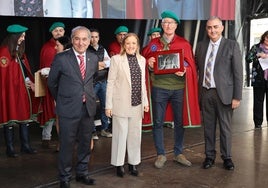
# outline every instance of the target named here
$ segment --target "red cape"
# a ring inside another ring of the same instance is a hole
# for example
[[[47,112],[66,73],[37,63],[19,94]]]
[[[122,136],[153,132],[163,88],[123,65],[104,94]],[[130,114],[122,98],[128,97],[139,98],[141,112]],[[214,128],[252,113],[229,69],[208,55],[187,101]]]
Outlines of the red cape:
[[[46,84],[46,92],[45,96],[41,98],[41,103],[43,111],[44,112],[40,114],[39,118],[40,126],[43,126],[53,119],[54,121],[56,117],[55,112],[55,104],[54,99],[51,94]],[[55,48],[56,44],[55,40],[52,38],[44,44],[41,50],[40,57],[40,69],[47,67],[51,67],[52,62],[56,53],[57,53]]]
[[[26,88],[25,81],[25,76],[19,62],[15,59],[12,59],[9,52],[7,47],[0,47],[0,86],[1,90],[0,95],[0,125],[4,125],[19,122],[23,122],[25,123],[34,121],[39,110],[39,100],[34,97],[34,93]],[[30,68],[28,61],[25,54],[23,58],[27,74],[27,75],[33,83],[34,79],[32,74]]]
[[[112,57],[114,55],[119,54],[121,50],[121,46],[119,42],[117,41],[112,42],[109,46],[108,51],[109,56]]]
[[[191,46],[188,41],[183,38],[179,36],[175,35],[172,41],[170,42],[169,47],[170,50],[180,49],[184,49],[184,61],[187,62],[186,71],[185,76],[186,74],[186,82],[184,90],[184,96],[183,117],[183,125],[185,128],[200,127],[201,125],[200,109],[198,99],[197,75],[196,68]],[[143,49],[142,54],[146,59],[153,57],[153,52],[157,51],[161,51],[165,48],[159,37],[151,40],[149,44]],[[144,114],[143,124],[143,128],[148,130],[153,123],[152,120],[152,114],[151,110]],[[165,122],[173,122],[173,115],[171,105],[169,102],[168,104],[165,117]],[[151,100],[151,82],[149,76],[148,71],[146,75],[148,98],[150,102],[150,109],[152,109]]]

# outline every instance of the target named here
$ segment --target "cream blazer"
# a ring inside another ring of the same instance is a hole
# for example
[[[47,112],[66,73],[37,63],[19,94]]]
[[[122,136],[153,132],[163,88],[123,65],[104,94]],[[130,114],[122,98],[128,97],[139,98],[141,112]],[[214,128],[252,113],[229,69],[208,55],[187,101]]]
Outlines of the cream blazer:
[[[129,65],[126,54],[121,55],[117,54],[119,55],[112,56],[109,71],[107,83],[106,98],[106,109],[112,109],[112,114],[117,116],[124,117],[132,117],[136,115],[131,112],[132,105],[131,107],[131,79]],[[138,63],[140,67],[142,75],[142,99],[141,112],[143,115],[144,106],[148,106],[148,101],[146,88],[145,81],[145,68],[146,62],[145,58],[141,56],[137,56]]]

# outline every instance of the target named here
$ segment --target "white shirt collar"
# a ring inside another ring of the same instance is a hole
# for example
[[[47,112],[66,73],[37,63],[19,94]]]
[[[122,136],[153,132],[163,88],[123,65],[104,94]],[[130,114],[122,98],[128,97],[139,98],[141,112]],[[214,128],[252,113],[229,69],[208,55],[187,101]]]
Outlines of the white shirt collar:
[[[222,35],[216,42],[212,42],[214,41],[210,40],[210,45],[215,44],[213,45],[219,46],[222,39]]]

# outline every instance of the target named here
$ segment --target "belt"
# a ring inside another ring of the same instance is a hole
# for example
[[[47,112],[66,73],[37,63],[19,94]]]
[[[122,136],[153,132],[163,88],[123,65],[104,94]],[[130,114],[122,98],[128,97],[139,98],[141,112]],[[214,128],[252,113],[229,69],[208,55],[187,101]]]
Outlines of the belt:
[[[217,88],[209,88],[203,87],[203,89],[208,90],[215,90]]]

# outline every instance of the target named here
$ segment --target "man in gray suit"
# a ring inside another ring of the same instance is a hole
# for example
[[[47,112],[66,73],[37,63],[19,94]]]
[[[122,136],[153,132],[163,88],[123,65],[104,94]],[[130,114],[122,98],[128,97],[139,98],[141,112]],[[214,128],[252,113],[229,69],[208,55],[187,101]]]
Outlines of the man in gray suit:
[[[223,37],[222,34],[224,27],[220,18],[216,17],[212,17],[207,22],[206,29],[209,39],[203,41],[198,44],[196,50],[196,60],[199,73],[199,96],[203,119],[205,142],[205,152],[206,158],[203,164],[203,168],[207,169],[213,166],[216,158],[215,142],[216,138],[216,126],[218,120],[220,131],[220,150],[224,168],[228,170],[234,170],[234,165],[231,158],[232,132],[232,126],[231,124],[233,112],[240,104],[242,97],[243,72],[242,63],[242,56],[237,42]],[[211,52],[213,48],[213,54]]]
[[[94,117],[96,110],[96,99],[93,87],[93,79],[94,75],[98,70],[98,59],[96,55],[86,50],[90,43],[90,31],[86,27],[78,26],[72,30],[71,38],[73,47],[69,50],[63,52],[56,55],[52,64],[48,79],[48,86],[51,92],[56,101],[56,112],[59,117],[59,125],[60,129],[59,138],[60,142],[59,159],[59,171],[60,187],[70,187],[70,182],[72,175],[72,157],[76,140],[77,142],[77,162],[75,170],[76,172],[76,181],[89,185],[95,184],[95,180],[89,177],[88,168],[88,163],[90,155],[90,144],[94,122]]]

